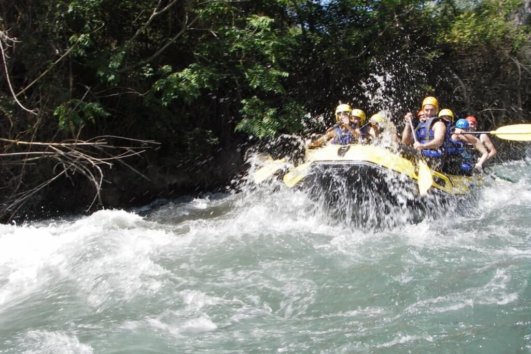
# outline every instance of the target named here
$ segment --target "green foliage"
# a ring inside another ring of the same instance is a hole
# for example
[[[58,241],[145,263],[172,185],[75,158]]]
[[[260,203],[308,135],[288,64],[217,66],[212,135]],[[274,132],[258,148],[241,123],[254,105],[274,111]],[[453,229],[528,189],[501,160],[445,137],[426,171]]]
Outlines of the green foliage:
[[[112,53],[109,58],[106,62],[107,66],[101,66],[97,71],[97,76],[105,83],[114,86],[118,84],[119,76],[119,70],[124,60],[125,55],[125,51],[117,51],[119,52]]]
[[[0,15],[6,28],[17,28],[17,50],[10,51],[9,67],[13,72],[13,81],[19,89],[44,73],[43,77],[20,97],[31,107],[38,107],[42,115],[53,113],[63,131],[71,131],[87,123],[102,122],[92,129],[101,133],[116,133],[164,141],[182,152],[190,147],[190,151],[234,142],[234,130],[260,138],[301,131],[302,116],[326,114],[341,100],[352,103],[368,111],[387,108],[396,116],[417,105],[421,95],[429,91],[451,100],[462,91],[464,96],[482,100],[483,96],[469,94],[473,90],[484,92],[490,83],[477,80],[494,68],[507,75],[497,79],[500,87],[490,97],[499,97],[501,93],[522,107],[528,104],[527,64],[522,49],[529,41],[529,26],[518,26],[511,20],[515,10],[523,4],[521,0],[472,0],[463,2],[416,0],[401,1],[319,0],[206,1],[188,0],[155,2],[148,0],[44,0],[37,2],[21,2],[9,10],[2,8]],[[2,100],[1,107],[13,116],[18,116],[17,105],[6,105]],[[476,53],[480,53],[480,66],[466,62]],[[381,107],[382,103],[374,99],[376,93],[383,96],[390,107]],[[176,143],[172,140],[175,135],[189,137]],[[90,102],[83,101],[88,87],[91,93]],[[515,71],[515,60],[525,62]],[[55,133],[50,125],[47,136],[53,137]],[[516,91],[507,90],[512,85],[520,85]],[[376,78],[391,78],[383,84]],[[1,97],[12,97],[5,89]],[[490,99],[482,106],[489,106],[495,99]],[[112,114],[113,119],[97,120]]]
[[[268,106],[268,104],[255,96],[249,99],[243,99],[243,107],[241,111],[243,118],[236,127],[237,131],[243,132],[259,138],[273,137],[280,132],[287,132],[291,133],[299,131],[302,129],[301,119],[304,115],[304,111],[300,105],[295,102],[288,102],[280,109]]]
[[[285,80],[289,78],[289,73],[282,68],[283,59],[286,55],[286,36],[278,31],[272,18],[267,16],[251,15],[243,18],[229,26],[223,20],[230,14],[234,15],[235,7],[219,3],[200,13],[202,17],[213,16],[215,22],[223,22],[211,33],[215,33],[214,37],[209,34],[201,37],[194,51],[196,62],[180,70],[174,70],[168,66],[163,66],[159,71],[159,78],[153,85],[149,95],[150,99],[158,98],[163,106],[167,107],[173,104],[191,105],[214,92],[226,97],[241,96],[233,102],[238,105],[234,107],[244,114],[241,123],[237,124],[240,131],[261,136],[270,136],[284,128],[285,121],[278,116],[279,110],[273,106],[279,103],[280,95],[285,94]],[[265,113],[265,119],[256,119],[256,111],[261,116]]]
[[[299,133],[303,130],[302,117],[307,113],[302,105],[295,101],[289,100],[282,105],[280,118],[282,122],[283,132],[292,133]]]
[[[53,114],[58,121],[58,125],[60,129],[73,131],[86,123],[95,123],[97,118],[104,118],[109,116],[109,114],[99,103],[93,102],[86,102],[76,99],[72,99],[65,102],[56,107]]]
[[[174,180],[177,185],[167,190],[185,190],[220,183],[227,168],[214,159],[226,152],[235,153],[238,145],[249,137],[267,138],[286,133],[302,133],[302,119],[307,116],[304,133],[323,133],[320,116],[332,124],[334,108],[340,100],[364,109],[369,116],[385,108],[399,125],[406,111],[417,109],[424,94],[435,94],[443,106],[450,106],[457,115],[475,113],[485,129],[525,117],[531,110],[531,82],[529,48],[529,17],[524,19],[523,0],[325,0],[177,0],[42,0],[36,1],[6,0],[0,10],[2,30],[17,41],[6,43],[5,65],[10,76],[10,88],[5,79],[0,87],[0,136],[21,140],[46,141],[72,137],[84,139],[100,135],[118,135],[161,142],[160,149],[150,152],[149,159],[130,159],[132,167],[142,172],[160,171],[160,177],[177,170],[178,178],[154,178],[153,183]],[[146,198],[166,189],[164,185],[145,185]],[[25,165],[19,170],[35,179],[33,185],[41,185],[43,180]],[[4,175],[12,176],[16,164],[3,164]],[[13,98],[13,90],[18,102],[39,113],[37,117],[23,108]],[[30,182],[17,178],[16,184],[32,187]]]
[[[72,55],[75,57],[84,58],[87,54],[87,49],[91,48],[93,44],[92,38],[91,38],[90,34],[82,33],[80,34],[74,34],[69,38],[69,42],[74,48]]]
[[[285,90],[280,80],[282,78],[286,78],[290,75],[286,72],[270,67],[265,67],[261,65],[256,65],[246,70],[245,76],[248,81],[251,88],[255,89],[259,89],[266,92],[280,93],[285,93]]]
[[[271,137],[275,135],[280,125],[276,117],[277,108],[268,107],[266,103],[255,96],[251,98],[242,100],[243,107],[242,107],[241,111],[243,118],[236,127],[236,131],[244,132],[259,138]]]
[[[53,27],[51,29],[60,36],[65,35],[69,38],[78,39],[88,47],[87,36],[99,29],[105,26],[106,19],[101,12],[104,11],[104,0],[60,0],[53,3],[54,11],[47,12],[48,20]],[[44,1],[43,6],[47,6]]]
[[[212,87],[211,81],[214,74],[210,68],[197,64],[192,64],[189,67],[177,72],[171,72],[171,67],[165,65],[160,72],[166,75],[154,83],[152,89],[152,94],[160,97],[161,104],[166,107],[175,99],[180,98],[187,103],[192,103],[197,98],[206,90]]]
[[[524,28],[516,26],[509,18],[523,2],[516,0],[506,0],[500,1],[486,0],[478,7],[458,15],[449,30],[441,35],[441,42],[460,47],[504,47],[508,46],[514,50],[518,50],[528,39]]]
[[[271,18],[266,16],[261,16],[253,15],[246,18],[243,27],[222,27],[221,32],[225,39],[225,48],[221,51],[230,54],[229,60],[225,64],[232,65],[223,71],[233,74],[232,80],[239,80],[243,75],[250,89],[259,91],[280,93],[284,92],[282,85],[282,79],[289,76],[288,72],[282,69],[279,64],[279,58],[283,56],[282,40],[285,38],[274,30],[275,21]],[[215,47],[205,47],[206,52],[203,56],[208,57],[220,55],[219,48]],[[219,49],[214,51],[210,49]]]
[[[258,53],[264,57],[264,59],[268,60],[272,63],[276,63],[276,46],[279,39],[273,29],[274,20],[271,17],[253,15],[247,18],[247,25],[244,31],[240,33],[242,41],[235,41],[234,49],[239,49],[249,53]]]

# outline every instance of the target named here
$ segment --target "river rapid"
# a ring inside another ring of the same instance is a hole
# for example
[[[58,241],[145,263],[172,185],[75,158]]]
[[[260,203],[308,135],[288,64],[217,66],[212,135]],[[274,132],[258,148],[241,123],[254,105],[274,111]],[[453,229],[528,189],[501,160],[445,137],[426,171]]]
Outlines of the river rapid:
[[[101,210],[89,216],[41,221],[23,225],[0,225],[0,353],[531,353],[531,154],[525,159],[494,166],[493,171],[502,178],[488,179],[473,207],[412,225],[370,231],[354,228],[338,220],[332,221],[310,202],[303,192],[270,186],[238,192],[164,201],[135,210]]]

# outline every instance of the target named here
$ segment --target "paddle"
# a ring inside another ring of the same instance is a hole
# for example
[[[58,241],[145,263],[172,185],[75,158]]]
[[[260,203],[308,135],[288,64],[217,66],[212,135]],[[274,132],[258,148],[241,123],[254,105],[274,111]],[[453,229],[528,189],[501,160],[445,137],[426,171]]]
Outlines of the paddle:
[[[433,177],[430,169],[425,161],[420,156],[417,158],[418,174],[418,182],[419,194],[422,196],[426,195],[428,191],[431,187],[433,183]],[[408,120],[412,133],[415,142],[418,142],[415,132],[414,127],[411,120]]]
[[[265,163],[263,167],[254,172],[253,177],[254,183],[258,184],[266,180],[271,177],[280,169],[284,168],[287,164],[285,156],[284,158],[275,160],[270,160]]]
[[[494,180],[500,182],[502,182],[506,184],[512,184],[516,183],[515,181],[511,179],[506,177],[502,177],[497,175],[494,173],[490,173],[486,175],[488,176]]]
[[[468,131],[460,134],[491,134],[501,139],[507,140],[520,141],[531,141],[531,124],[516,124],[512,125],[503,126],[493,131],[474,131],[476,132]]]
[[[500,181],[506,183],[516,183],[516,181],[510,178],[502,176],[500,176],[496,173],[491,170],[491,169],[487,167],[488,168],[484,168],[483,171],[485,174],[491,178],[496,181]]]
[[[312,161],[311,161],[304,163],[294,168],[284,175],[283,180],[287,187],[291,188],[293,187],[305,177],[308,173]]]

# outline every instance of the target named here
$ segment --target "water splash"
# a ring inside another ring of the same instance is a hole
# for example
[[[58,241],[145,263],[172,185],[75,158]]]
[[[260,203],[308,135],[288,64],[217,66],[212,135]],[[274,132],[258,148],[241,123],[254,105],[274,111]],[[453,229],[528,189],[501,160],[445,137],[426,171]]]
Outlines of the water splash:
[[[314,351],[363,352],[476,352],[488,347],[497,352],[524,352],[530,348],[528,279],[531,273],[531,222],[529,215],[531,177],[526,163],[516,162],[494,168],[495,173],[510,172],[516,183],[507,184],[494,180],[480,189],[478,204],[468,213],[457,212],[390,229],[364,230],[329,218],[306,192],[285,188],[277,181],[231,193],[182,198],[145,207],[141,214],[111,209],[73,220],[51,220],[29,225],[0,225],[0,293],[5,295],[0,305],[0,352],[97,352],[118,351],[141,352],[237,352],[254,350],[300,352]],[[508,190],[511,197],[502,196]]]

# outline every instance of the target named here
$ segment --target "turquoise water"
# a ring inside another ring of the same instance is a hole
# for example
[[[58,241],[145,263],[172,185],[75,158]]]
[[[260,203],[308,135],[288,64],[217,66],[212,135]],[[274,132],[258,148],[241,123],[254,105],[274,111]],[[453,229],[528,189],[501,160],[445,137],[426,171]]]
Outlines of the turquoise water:
[[[326,218],[302,192],[267,187],[231,194],[210,195],[203,198],[185,198],[133,211],[108,210],[69,220],[53,220],[27,225],[0,225],[0,353],[531,353],[531,163],[529,159],[496,166],[496,174],[514,179],[515,184],[493,179],[482,189],[475,209],[443,216],[437,220],[380,231],[363,231]]]

